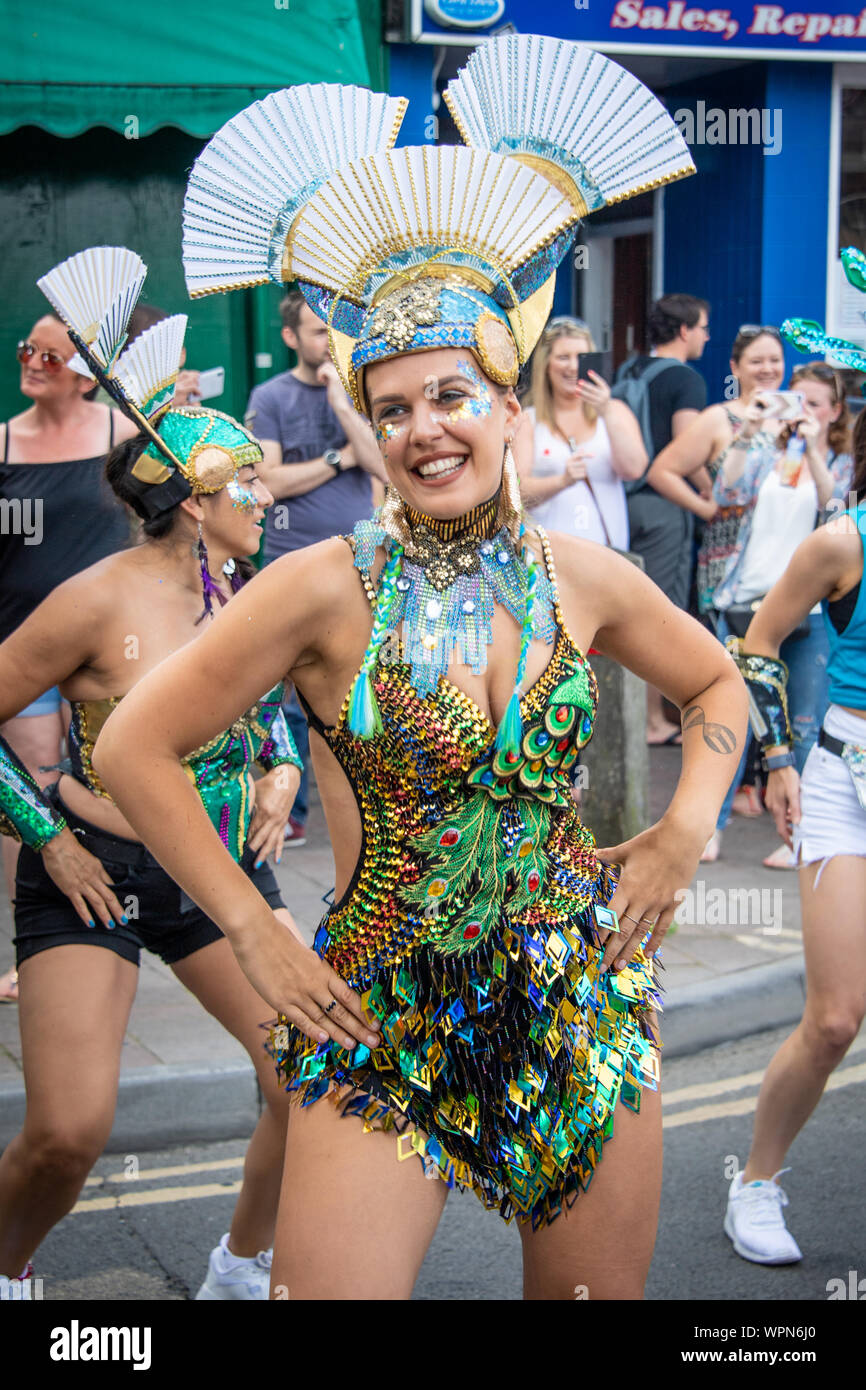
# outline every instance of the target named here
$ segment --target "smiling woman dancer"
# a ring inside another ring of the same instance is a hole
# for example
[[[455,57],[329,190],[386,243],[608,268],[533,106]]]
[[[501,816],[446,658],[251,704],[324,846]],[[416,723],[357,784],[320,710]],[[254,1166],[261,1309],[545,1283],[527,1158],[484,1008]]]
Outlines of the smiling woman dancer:
[[[71,1209],[112,1128],[123,1039],[136,990],[141,947],[157,952],[208,1011],[245,1045],[257,1067],[266,1104],[247,1152],[243,1183],[231,1229],[212,1254],[200,1299],[267,1298],[272,1239],[288,1107],[262,1054],[260,1024],[267,1007],[245,979],[218,926],[190,902],[150,855],[95,773],[90,755],[101,724],[145,671],[201,634],[239,586],[245,557],[257,549],[269,494],[255,477],[261,447],[240,425],[215,410],[170,407],[187,319],[176,315],[143,334],[118,362],[111,393],[145,427],[109,454],[105,473],[113,491],[142,518],[144,538],[137,547],[109,556],[58,586],[0,647],[0,719],[7,719],[55,684],[71,702],[70,771],[43,793],[10,747],[0,739],[0,831],[21,841],[15,896],[16,949],[21,981],[20,1021],[27,1104],[24,1126],[0,1158],[0,1274],[16,1277],[54,1224]],[[265,855],[278,848],[301,772],[280,708],[281,688],[263,687],[186,760],[182,776],[214,826],[220,853],[263,895],[282,931],[292,925]],[[95,305],[85,292],[84,324],[96,324],[111,305],[89,358],[104,379],[137,296],[145,267],[125,248],[94,248],[59,266],[39,283],[66,318],[67,296],[105,281],[106,292]],[[267,774],[253,784],[253,761]],[[177,844],[190,846],[182,828]]]
[[[262,212],[249,255],[227,266],[221,215],[237,228],[230,189],[252,144],[277,128],[254,107],[216,136],[192,173],[186,208],[185,259],[193,293],[280,274],[299,279],[311,305],[330,321],[339,371],[376,430],[391,486],[381,513],[354,531],[275,562],[239,595],[213,631],[153,672],[106,724],[95,762],[153,852],[224,929],[248,978],[281,1015],[271,1037],[282,1075],[299,1100],[290,1117],[271,1296],[408,1299],[450,1186],[471,1187],[486,1205],[521,1220],[527,1298],[572,1300],[578,1283],[595,1299],[640,1299],[654,1243],[662,1162],[653,956],[675,911],[675,892],[690,880],[739,754],[746,721],[746,692],[727,653],[623,558],[584,541],[523,530],[510,443],[519,419],[516,377],[549,312],[553,270],[586,208],[691,170],[688,154],[664,109],[632,78],[600,55],[555,40],[510,36],[485,43],[447,95],[473,148],[420,148],[373,154],[333,173],[310,165],[312,115],[282,164],[299,172]],[[313,757],[336,858],[336,900],[308,951],[280,930],[253,887],[225,858],[178,765],[184,751],[232,718],[255,688],[289,672],[311,716]],[[628,666],[686,708],[683,778],[663,819],[624,846],[598,853],[570,798],[567,773],[591,734],[598,692],[584,652],[592,645]],[[584,109],[580,150],[551,129],[529,132],[518,117],[498,134],[478,121],[481,87],[500,93],[503,113]],[[314,111],[324,131],[352,128],[347,88],[288,93]],[[609,155],[592,156],[599,129],[618,135]],[[526,96],[529,74],[558,97]]]

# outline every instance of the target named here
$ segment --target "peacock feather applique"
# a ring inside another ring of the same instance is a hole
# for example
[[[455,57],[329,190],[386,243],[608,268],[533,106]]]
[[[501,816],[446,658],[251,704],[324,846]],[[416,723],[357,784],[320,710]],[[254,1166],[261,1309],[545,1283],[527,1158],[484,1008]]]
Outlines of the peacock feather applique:
[[[570,804],[571,796],[566,775],[578,758],[580,750],[591,738],[597,698],[594,682],[585,663],[573,662],[570,674],[553,689],[539,718],[527,724],[517,753],[491,747],[489,754],[466,775],[466,788],[483,790],[492,800],[501,801],[514,797],[531,799],[562,807]]]
[[[544,847],[549,836],[550,810],[543,802],[499,803],[478,791],[455,806],[436,824],[412,839],[412,851],[420,857],[425,868],[418,882],[399,889],[405,906],[432,918],[431,941],[442,952],[464,954],[482,944],[504,910],[507,917],[527,908],[539,894],[550,871]]]

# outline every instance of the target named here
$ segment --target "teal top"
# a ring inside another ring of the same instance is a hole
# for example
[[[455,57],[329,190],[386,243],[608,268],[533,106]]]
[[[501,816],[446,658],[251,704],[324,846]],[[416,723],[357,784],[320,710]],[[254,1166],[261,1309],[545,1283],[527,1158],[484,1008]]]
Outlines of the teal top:
[[[821,602],[830,649],[828,664],[829,702],[857,709],[866,709],[866,591],[862,578],[855,592],[832,605],[826,599]],[[864,578],[866,578],[866,500],[845,512],[857,525],[864,557]],[[840,610],[843,604],[850,609],[850,615],[841,630],[837,627]]]

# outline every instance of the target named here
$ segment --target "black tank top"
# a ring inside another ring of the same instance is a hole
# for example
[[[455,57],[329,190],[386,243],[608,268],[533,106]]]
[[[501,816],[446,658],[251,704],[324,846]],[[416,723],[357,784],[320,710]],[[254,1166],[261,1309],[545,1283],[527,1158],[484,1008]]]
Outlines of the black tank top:
[[[5,640],[58,584],[130,543],[130,524],[127,513],[104,478],[105,455],[81,460],[32,464],[9,464],[9,427],[7,423],[0,475],[0,641]],[[114,416],[110,411],[109,451],[113,444]]]

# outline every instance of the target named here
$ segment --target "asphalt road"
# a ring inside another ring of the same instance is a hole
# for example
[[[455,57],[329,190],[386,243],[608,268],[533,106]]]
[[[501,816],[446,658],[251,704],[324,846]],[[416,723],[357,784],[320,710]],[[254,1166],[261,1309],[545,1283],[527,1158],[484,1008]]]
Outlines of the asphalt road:
[[[659,1235],[647,1291],[648,1300],[767,1300],[828,1301],[828,1280],[866,1279],[866,1204],[863,1199],[866,1134],[866,1029],[862,1032],[789,1156],[793,1171],[782,1179],[789,1196],[788,1223],[805,1254],[799,1266],[762,1268],[739,1259],[721,1230],[727,1187],[725,1166],[733,1156],[745,1161],[758,1085],[766,1063],[788,1030],[781,1029],[670,1062],[665,1069],[665,1174]],[[204,1276],[208,1252],[227,1228],[240,1174],[243,1143],[228,1142],[101,1159],[76,1208],[46,1240],[35,1261],[45,1300],[183,1300],[193,1297]],[[416,1287],[415,1300],[519,1300],[521,1295],[520,1244],[516,1230],[484,1210],[474,1196],[452,1194]]]

